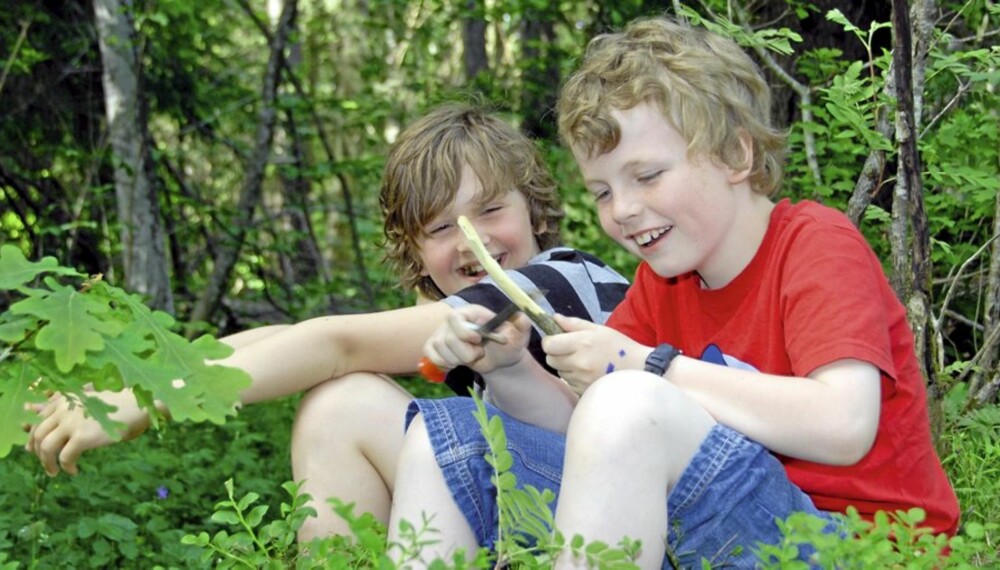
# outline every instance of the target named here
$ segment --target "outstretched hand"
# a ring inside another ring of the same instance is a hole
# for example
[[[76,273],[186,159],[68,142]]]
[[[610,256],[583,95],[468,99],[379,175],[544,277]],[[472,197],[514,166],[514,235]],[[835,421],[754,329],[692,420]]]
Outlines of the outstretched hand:
[[[440,368],[448,370],[464,364],[481,374],[487,374],[497,369],[510,366],[520,361],[527,352],[526,348],[530,336],[531,324],[525,315],[519,314],[503,324],[494,332],[507,341],[502,344],[495,342],[485,343],[483,337],[469,324],[482,324],[495,314],[488,309],[478,305],[468,305],[451,311],[444,324],[426,341],[424,348],[425,355]]]
[[[597,379],[616,370],[629,369],[642,370],[646,359],[652,349],[633,340],[616,330],[582,319],[556,315],[556,321],[565,332],[561,334],[549,336],[543,339],[542,346],[547,356],[547,363],[580,395]]]
[[[148,414],[137,405],[132,393],[127,391],[118,393],[110,392],[95,393],[94,396],[119,409],[110,415],[111,419],[124,423],[126,427],[118,438],[106,432],[98,422],[86,415],[79,404],[74,405],[63,395],[55,394],[45,403],[31,405],[32,409],[42,418],[40,422],[30,427],[29,439],[25,447],[27,451],[36,455],[48,476],[56,476],[61,470],[71,475],[78,474],[77,462],[83,452],[137,436],[148,426]]]

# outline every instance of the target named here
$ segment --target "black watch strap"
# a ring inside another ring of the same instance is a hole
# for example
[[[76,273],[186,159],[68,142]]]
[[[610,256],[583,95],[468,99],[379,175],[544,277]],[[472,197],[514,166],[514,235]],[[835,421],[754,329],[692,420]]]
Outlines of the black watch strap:
[[[663,376],[673,360],[682,352],[670,344],[664,343],[659,345],[650,353],[645,362],[644,370],[655,374],[659,376]]]

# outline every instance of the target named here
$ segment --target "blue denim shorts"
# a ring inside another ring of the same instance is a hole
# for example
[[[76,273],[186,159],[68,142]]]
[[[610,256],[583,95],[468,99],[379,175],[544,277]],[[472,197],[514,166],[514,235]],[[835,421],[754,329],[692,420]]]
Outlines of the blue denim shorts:
[[[781,463],[761,445],[722,425],[716,425],[710,432],[690,464],[668,497],[667,507],[670,522],[664,568],[671,568],[671,561],[682,568],[699,567],[703,558],[718,566],[745,568],[754,566],[757,559],[754,552],[757,543],[774,544],[782,539],[775,520],[802,511],[829,519],[831,515],[815,508],[810,498],[789,480]],[[494,469],[483,459],[489,448],[474,416],[475,404],[471,398],[454,397],[442,399],[416,399],[410,405],[406,420],[407,427],[418,411],[422,414],[440,467],[455,500],[482,546],[492,549],[497,538],[496,491],[490,480]],[[517,420],[487,404],[488,414],[501,416],[514,463],[511,469],[521,487],[529,485],[559,493],[565,447],[565,436]]]

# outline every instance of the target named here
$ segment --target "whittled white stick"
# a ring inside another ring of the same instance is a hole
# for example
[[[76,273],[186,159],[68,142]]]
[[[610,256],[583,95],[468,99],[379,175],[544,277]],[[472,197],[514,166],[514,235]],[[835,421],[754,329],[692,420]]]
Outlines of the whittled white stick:
[[[489,253],[471,224],[465,216],[459,216],[457,222],[476,258],[500,288],[520,310],[526,314],[546,335],[558,334],[563,332],[551,316],[547,313],[507,275],[496,261]]]

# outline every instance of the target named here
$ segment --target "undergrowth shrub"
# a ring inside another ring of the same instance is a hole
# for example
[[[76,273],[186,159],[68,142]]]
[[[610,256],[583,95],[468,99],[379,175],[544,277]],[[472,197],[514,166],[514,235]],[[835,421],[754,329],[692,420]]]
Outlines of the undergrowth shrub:
[[[634,562],[642,544],[627,539],[614,548],[598,541],[588,542],[578,535],[567,541],[558,530],[553,531],[553,517],[549,505],[554,498],[551,491],[518,486],[516,478],[509,470],[513,461],[506,449],[506,436],[499,416],[490,416],[478,399],[476,415],[490,448],[485,460],[495,469],[491,480],[496,487],[499,514],[497,547],[493,553],[481,549],[470,556],[458,551],[451,560],[421,561],[419,548],[436,540],[433,521],[401,522],[401,544],[386,543],[386,529],[369,514],[356,515],[352,506],[333,499],[332,509],[348,523],[353,535],[318,539],[293,549],[294,533],[312,511],[293,483],[283,485],[292,502],[281,504],[281,518],[264,522],[268,508],[258,504],[258,494],[250,492],[237,500],[231,480],[226,485],[228,499],[217,504],[212,520],[230,526],[211,537],[207,532],[185,536],[182,542],[202,549],[202,560],[221,568],[295,567],[300,568],[405,568],[426,563],[434,569],[501,568],[548,569],[560,552],[586,562],[588,567],[612,570],[637,568]],[[966,521],[959,535],[950,538],[921,526],[926,514],[920,509],[877,514],[873,521],[864,521],[853,508],[836,516],[838,530],[831,532],[830,521],[802,513],[777,521],[784,538],[779,544],[755,546],[762,569],[853,568],[958,568],[991,567],[1000,561],[989,537],[999,529],[995,522]],[[700,567],[707,570],[727,566],[701,558]],[[809,562],[799,560],[802,552],[809,552]]]

